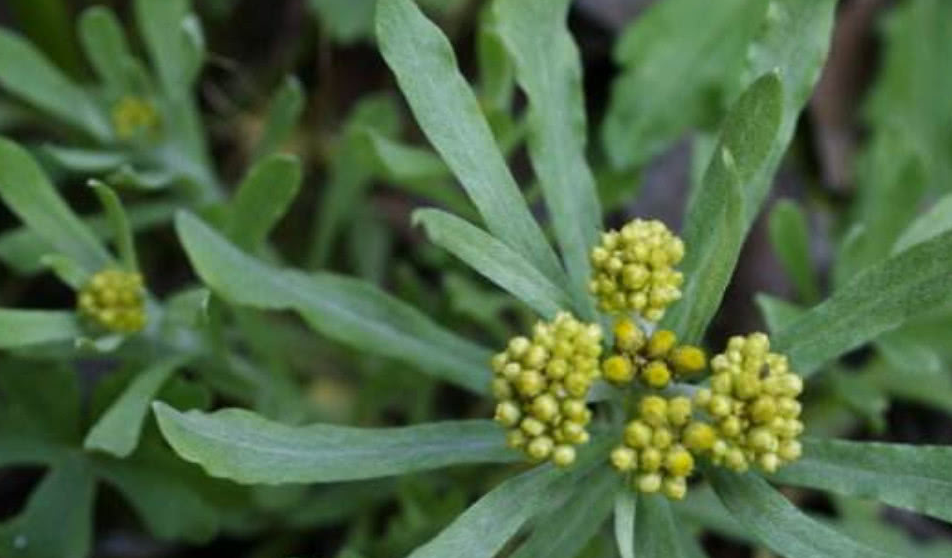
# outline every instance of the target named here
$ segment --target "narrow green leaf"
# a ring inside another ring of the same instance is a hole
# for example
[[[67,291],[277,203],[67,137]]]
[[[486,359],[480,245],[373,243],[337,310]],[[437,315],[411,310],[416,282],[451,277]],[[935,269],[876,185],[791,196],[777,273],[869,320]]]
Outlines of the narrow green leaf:
[[[784,198],[775,204],[769,218],[769,234],[773,249],[786,273],[791,279],[797,289],[801,302],[810,305],[819,300],[820,296],[817,278],[811,259],[809,229],[806,217],[799,205],[793,201]]]
[[[761,293],[755,296],[755,301],[771,333],[775,334],[793,322],[808,310],[782,299]]]
[[[36,310],[22,310],[0,309],[0,348],[7,349],[16,348],[36,344],[64,341],[70,341],[83,334],[75,314],[71,312]]]
[[[270,421],[254,413],[240,409],[227,409],[210,414],[194,411],[182,413],[159,401],[153,404],[162,434],[183,459],[200,465],[212,476],[226,478],[242,483],[279,484],[309,482],[328,482],[382,477],[469,463],[515,462],[521,456],[506,447],[503,430],[489,420],[444,422],[397,428],[361,428],[323,424],[294,427]]]
[[[702,186],[688,207],[683,235],[687,253],[682,268],[687,279],[683,289],[684,301],[671,309],[664,321],[687,340],[698,341],[717,310],[730,279],[742,246],[744,230],[741,220],[752,179],[764,163],[769,147],[777,134],[782,108],[782,87],[777,75],[769,72],[756,81],[738,100],[728,115],[722,129],[718,147],[706,173]]]
[[[952,229],[952,193],[941,198],[925,213],[909,225],[896,242],[892,250],[893,256],[911,247]]]
[[[136,20],[153,64],[167,94],[173,97],[183,97],[190,88],[193,76],[190,49],[183,24],[189,12],[189,0],[135,0],[134,5]]]
[[[616,495],[614,513],[614,530],[616,542],[620,558],[636,558],[634,545],[635,541],[636,508],[637,498],[636,492],[629,490],[619,490]]]
[[[385,356],[411,363],[425,371],[479,393],[486,393],[489,382],[488,362],[490,352],[443,329],[417,310],[364,282],[327,273],[309,275],[297,271],[272,268],[244,254],[195,217],[182,212],[176,220],[177,231],[195,270],[207,285],[225,299],[233,303],[264,309],[295,309],[316,330],[330,338],[368,353]]]
[[[68,285],[75,291],[79,291],[86,283],[92,274],[69,257],[58,254],[47,254],[41,258],[41,264],[48,268],[64,283]]]
[[[88,450],[99,450],[120,457],[126,457],[134,451],[137,445],[149,406],[161,387],[172,374],[189,359],[179,356],[174,356],[157,362],[142,371],[90,429],[83,443],[84,448]]]
[[[888,558],[886,554],[857,542],[822,523],[804,514],[760,477],[752,473],[741,475],[715,468],[709,468],[706,473],[719,497],[734,516],[768,548],[788,558],[840,557],[845,558]]]
[[[686,499],[679,502],[672,502],[672,507],[678,518],[679,522],[687,522],[702,528],[736,540],[750,543],[755,541],[744,527],[731,515],[718,498],[709,484],[691,486]]]
[[[559,311],[569,308],[571,303],[564,291],[553,284],[520,255],[492,236],[473,225],[448,213],[439,210],[425,209],[414,213],[413,222],[424,226],[428,236],[432,242],[448,250],[461,259],[476,271],[526,303],[543,317],[550,319]]]
[[[291,135],[303,111],[304,105],[304,94],[300,83],[296,77],[290,75],[285,78],[272,99],[265,122],[264,130],[255,150],[254,161],[278,151]]]
[[[300,162],[297,157],[278,154],[257,161],[252,167],[239,186],[232,203],[229,221],[229,236],[239,248],[253,251],[262,244],[271,230],[285,213],[299,190],[302,175]]]
[[[670,506],[665,498],[660,495],[649,495],[641,493],[637,495],[637,506],[635,536],[635,556],[639,558],[648,557],[684,558],[685,554],[681,546],[680,537]]]
[[[948,279],[952,273],[952,230],[914,246],[896,256],[867,268],[838,290],[827,300],[804,314],[774,337],[774,346],[789,356],[794,370],[808,377],[828,360],[853,349],[912,318],[919,316],[950,300]]]
[[[77,148],[47,144],[43,148],[43,152],[50,156],[55,163],[67,169],[83,174],[100,173],[110,171],[128,162],[128,154],[117,151],[107,151]]]
[[[100,141],[107,141],[113,134],[104,113],[92,98],[81,88],[64,75],[41,53],[27,40],[5,29],[0,29],[0,83],[8,92],[60,120],[84,131]]]
[[[878,503],[844,498],[834,498],[834,506],[837,512],[838,519],[835,525],[838,530],[848,535],[867,542],[872,546],[894,556],[922,558],[946,558],[952,554],[952,542],[938,538],[923,540],[910,533],[907,526],[893,520],[888,514],[884,513],[884,507]]]
[[[92,272],[96,272],[111,262],[112,258],[92,233],[65,203],[33,158],[22,148],[12,141],[0,137],[0,198],[28,226],[53,248],[44,253],[59,252],[72,258]]]
[[[480,13],[478,26],[476,32],[476,53],[478,62],[479,78],[479,98],[488,112],[506,113],[510,111],[515,89],[514,68],[500,34],[494,17],[493,4],[489,2]]]
[[[114,243],[123,266],[130,271],[138,271],[138,265],[133,234],[129,220],[118,196],[109,186],[95,179],[89,179],[88,184],[96,194],[104,210],[105,215],[114,232]]]
[[[423,15],[412,0],[393,0],[379,3],[376,18],[377,36],[383,56],[393,72],[421,128],[459,180],[479,210],[490,232],[524,256],[551,279],[560,282],[564,274],[554,252],[530,212],[502,156],[472,91],[459,71],[451,45],[439,29]]]
[[[592,173],[585,159],[585,148],[587,129],[582,89],[582,73],[578,50],[566,26],[569,0],[496,0],[493,6],[497,28],[515,65],[516,78],[529,100],[528,126],[529,130],[528,144],[531,160],[542,189],[572,286],[571,292],[582,316],[590,320],[595,314],[592,299],[588,292],[590,277],[589,251],[596,244],[598,231],[601,227],[601,210]]]
[[[802,458],[780,469],[772,477],[777,483],[813,488],[848,496],[871,499],[928,515],[947,521],[952,521],[952,470],[948,467],[952,459],[952,447],[896,444],[808,438],[803,438],[804,453]]]
[[[126,65],[134,62],[121,24],[113,11],[105,6],[93,6],[83,11],[79,21],[79,36],[89,61],[101,80],[115,92],[126,92],[131,85]]]

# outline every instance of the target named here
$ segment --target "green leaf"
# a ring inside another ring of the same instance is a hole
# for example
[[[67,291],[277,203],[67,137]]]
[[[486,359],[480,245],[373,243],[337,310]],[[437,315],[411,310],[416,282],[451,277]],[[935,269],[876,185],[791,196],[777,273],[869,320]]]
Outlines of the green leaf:
[[[950,300],[947,281],[952,272],[952,230],[915,246],[887,260],[867,268],[838,290],[827,300],[804,314],[777,334],[773,340],[774,348],[790,356],[792,368],[802,375],[809,376],[828,360],[853,349],[912,318],[919,316]]]
[[[684,302],[673,307],[664,320],[688,341],[699,341],[719,305],[730,279],[743,242],[744,228],[739,216],[744,214],[745,199],[749,199],[753,178],[764,163],[770,146],[777,134],[782,110],[782,86],[776,74],[768,73],[759,79],[738,99],[724,123],[719,142],[700,189],[688,207],[683,235],[686,247],[686,255],[682,267],[687,280],[684,286]]]
[[[635,492],[630,490],[619,490],[616,495],[614,513],[614,531],[618,551],[621,558],[636,558],[635,551],[635,535],[636,513],[637,496]]]
[[[290,75],[285,78],[272,99],[265,122],[264,130],[258,142],[253,159],[258,160],[279,150],[292,134],[304,109],[304,94],[300,83],[296,77]]]
[[[952,193],[941,198],[925,213],[913,222],[909,226],[897,240],[892,250],[893,256],[911,247],[948,231],[952,229]]]
[[[311,11],[320,21],[323,29],[336,41],[346,44],[352,43],[370,35],[372,29],[376,0],[308,0],[308,6]]]
[[[176,219],[177,231],[195,270],[208,286],[232,303],[264,309],[295,309],[316,330],[330,338],[368,353],[385,356],[411,363],[425,371],[479,393],[486,393],[489,384],[488,351],[445,330],[415,309],[364,282],[327,273],[309,275],[297,271],[272,268],[244,254],[195,217],[182,212]]]
[[[755,301],[771,333],[775,334],[793,322],[807,311],[806,309],[782,299],[761,293],[755,296]]]
[[[681,558],[685,556],[680,540],[680,536],[670,507],[666,499],[660,495],[652,495],[639,493],[637,497],[637,506],[635,536],[635,547],[634,556],[639,557],[660,557]]]
[[[83,11],[79,21],[79,36],[91,65],[104,84],[115,92],[124,92],[130,89],[131,84],[128,71],[128,65],[136,63],[131,54],[121,23],[111,9],[101,6],[93,6]]]
[[[564,291],[553,284],[520,255],[492,236],[473,225],[448,213],[439,210],[426,209],[416,211],[413,216],[413,222],[424,226],[431,241],[453,253],[473,269],[524,302],[545,318],[550,319],[559,311],[570,307],[571,303]]]
[[[803,438],[804,450],[802,458],[781,468],[772,478],[779,483],[812,488],[848,496],[871,499],[928,515],[947,521],[952,521],[952,472],[948,465],[952,460],[952,447],[861,442],[839,440]]]
[[[36,310],[22,310],[0,309],[0,348],[8,349],[37,344],[61,341],[71,341],[83,334],[75,314],[71,312]]]
[[[659,153],[689,129],[711,122],[721,98],[733,92],[735,82],[739,77],[749,44],[764,17],[767,1],[728,0],[712,3],[705,0],[667,0],[654,4],[626,30],[617,43],[613,57],[625,70],[612,84],[611,99],[602,133],[602,143],[615,168],[638,166]]]
[[[41,258],[41,264],[49,269],[64,283],[68,285],[75,291],[79,291],[86,283],[91,276],[89,272],[69,257],[58,254],[47,254]]]
[[[38,165],[26,151],[15,143],[0,137],[0,197],[11,210],[52,248],[44,253],[58,252],[71,257],[91,272],[98,271],[112,262],[112,258],[92,233],[65,203]]]
[[[822,523],[804,514],[760,477],[752,473],[740,475],[710,467],[706,473],[719,497],[734,516],[768,548],[788,558],[847,557],[886,558],[887,555],[853,540]]]
[[[393,0],[379,4],[376,18],[377,36],[383,56],[393,72],[421,128],[464,187],[483,218],[489,231],[525,257],[551,279],[561,282],[564,274],[554,252],[530,212],[501,154],[475,96],[457,66],[451,45],[439,29],[423,15],[412,0]]]
[[[885,513],[883,507],[875,502],[862,501],[843,498],[834,498],[834,506],[837,512],[838,520],[835,527],[841,532],[865,541],[876,548],[895,556],[903,556],[921,558],[946,558],[952,554],[952,543],[945,539],[937,539],[921,540],[910,533],[905,525],[894,521]]]
[[[104,209],[104,213],[110,225],[114,231],[114,239],[116,250],[124,267],[130,271],[138,271],[138,264],[132,230],[129,220],[118,196],[109,186],[95,179],[89,179],[88,186],[93,189]]]
[[[569,0],[496,0],[493,6],[498,31],[515,65],[516,78],[528,99],[529,153],[543,192],[567,270],[572,283],[572,294],[583,317],[590,320],[595,314],[592,299],[587,290],[591,275],[588,252],[596,244],[598,231],[601,227],[601,210],[592,173],[585,159],[585,147],[587,130],[582,88],[582,73],[578,50],[566,26]]]
[[[62,461],[47,474],[30,497],[24,510],[10,521],[0,525],[0,555],[29,558],[86,558],[92,545],[94,481],[86,461],[76,457],[71,457]]]
[[[163,435],[183,459],[200,465],[212,476],[226,478],[242,483],[278,484],[308,482],[327,482],[373,478],[433,469],[458,464],[518,461],[519,455],[506,447],[503,430],[491,420],[444,422],[397,428],[360,428],[322,424],[293,427],[270,421],[254,413],[239,409],[227,409],[210,414],[194,411],[182,413],[160,402],[152,404]]]
[[[229,236],[239,248],[253,251],[262,244],[271,230],[285,213],[299,190],[302,175],[300,162],[297,157],[278,154],[259,160],[253,165],[239,186],[231,206],[231,213],[229,217]]]
[[[188,91],[195,76],[192,50],[183,24],[189,13],[189,0],[135,0],[134,5],[136,21],[158,75],[166,93],[172,97],[183,97]]]
[[[64,75],[41,53],[27,40],[5,29],[0,29],[0,83],[8,92],[65,123],[77,127],[100,141],[107,141],[112,135],[112,130],[102,110],[86,92]]]
[[[125,457],[131,454],[138,444],[142,428],[149,406],[162,386],[171,375],[189,359],[184,357],[174,356],[159,361],[142,371],[91,428],[82,444],[86,450],[100,450],[118,457]]]
[[[812,304],[819,300],[820,296],[817,278],[810,255],[810,245],[809,228],[805,214],[796,202],[783,198],[775,204],[769,218],[769,231],[772,247],[786,273],[794,283],[801,301],[807,304]]]
[[[115,169],[128,162],[128,154],[118,151],[108,151],[68,147],[49,144],[45,144],[42,148],[44,153],[50,156],[56,164],[79,174],[103,173]]]

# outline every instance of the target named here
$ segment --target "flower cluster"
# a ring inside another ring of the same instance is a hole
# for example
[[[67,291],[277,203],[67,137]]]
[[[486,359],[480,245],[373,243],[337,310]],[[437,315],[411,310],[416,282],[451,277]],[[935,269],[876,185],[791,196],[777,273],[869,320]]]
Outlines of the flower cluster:
[[[676,335],[670,330],[656,330],[649,338],[635,322],[627,318],[617,320],[614,327],[616,350],[614,354],[603,361],[602,368],[603,377],[609,382],[619,386],[630,384],[636,376],[647,386],[658,389],[666,387],[673,378],[689,377],[702,371],[706,365],[706,357],[702,349],[689,345],[678,345]]]
[[[106,330],[119,333],[131,333],[139,331],[145,326],[146,316],[142,276],[138,273],[112,269],[106,269],[95,274],[80,291],[78,297],[78,309],[80,314]]]
[[[625,225],[618,231],[613,230],[603,234],[601,244],[592,250],[591,255],[594,276],[590,283],[590,290],[598,299],[599,306],[602,311],[618,314],[634,310],[647,320],[656,322],[663,318],[666,307],[681,297],[682,274],[672,268],[684,257],[684,243],[660,221],[635,219]]]
[[[668,399],[653,394],[640,399],[637,418],[626,425],[622,444],[613,450],[610,458],[614,467],[624,473],[631,473],[632,488],[645,493],[661,492],[671,499],[682,499],[687,491],[687,479],[694,470],[695,462],[694,454],[708,451],[715,444],[716,434],[710,425],[692,419],[692,403],[688,397],[675,397]]]
[[[803,430],[803,423],[798,419],[802,406],[797,399],[803,388],[802,378],[789,370],[786,356],[770,352],[769,339],[763,332],[730,338],[726,351],[711,360],[712,375],[709,389],[699,390],[695,395],[695,404],[706,411],[716,422],[718,441],[712,448],[712,461],[736,471],[745,471],[754,463],[766,472],[773,472],[782,465],[801,457],[801,445],[797,438]]]
[[[592,417],[585,400],[592,383],[599,373],[598,361],[601,351],[602,332],[598,325],[582,323],[563,311],[551,323],[539,322],[535,325],[532,340],[525,337],[514,337],[505,350],[492,358],[493,375],[492,390],[497,401],[495,419],[508,429],[507,443],[511,447],[523,450],[530,460],[538,462],[547,459],[559,466],[570,466],[575,460],[575,445],[586,443],[590,437],[586,427]]]
[[[113,126],[118,137],[124,140],[131,139],[141,134],[155,130],[159,125],[159,115],[152,102],[142,98],[131,96],[126,96],[119,100],[114,106],[111,113]]]

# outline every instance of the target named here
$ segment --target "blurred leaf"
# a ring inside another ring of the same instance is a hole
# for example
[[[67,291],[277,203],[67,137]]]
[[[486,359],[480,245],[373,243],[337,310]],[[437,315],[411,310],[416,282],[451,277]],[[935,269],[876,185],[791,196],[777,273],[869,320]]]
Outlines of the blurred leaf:
[[[132,229],[128,218],[118,196],[109,186],[95,179],[91,179],[88,184],[96,194],[104,210],[105,215],[114,232],[114,243],[122,264],[128,271],[138,271],[138,265]]]
[[[552,319],[557,312],[571,307],[568,296],[559,288],[553,284],[520,255],[492,236],[473,225],[448,213],[433,209],[425,209],[414,212],[413,224],[422,224],[432,242],[446,249],[461,259],[474,270],[523,301],[546,319]]]
[[[773,346],[790,357],[792,369],[805,376],[809,376],[828,360],[859,346],[884,332],[899,326],[908,319],[921,315],[949,301],[948,279],[952,272],[952,259],[948,256],[952,249],[952,231],[919,244],[887,260],[869,267],[835,292],[824,302],[810,310],[775,336]]]
[[[684,303],[673,306],[664,321],[687,340],[699,341],[717,309],[733,272],[743,242],[744,228],[739,216],[744,214],[745,199],[749,199],[752,180],[765,162],[769,147],[777,134],[782,110],[782,90],[780,81],[774,73],[767,73],[759,79],[739,98],[724,122],[718,147],[705,176],[703,185],[687,210],[683,235],[687,253],[681,268],[687,278],[684,288]]]
[[[818,281],[811,258],[809,228],[806,216],[798,204],[788,199],[782,199],[775,203],[769,218],[769,231],[772,247],[785,272],[795,285],[800,299],[803,303],[810,305],[819,300],[820,296]]]
[[[793,322],[808,310],[797,305],[782,299],[762,293],[758,293],[754,299],[767,325],[769,331],[774,335]]]
[[[92,174],[101,173],[112,170],[128,162],[128,155],[118,151],[107,151],[69,147],[49,144],[45,144],[42,151],[51,157],[57,165],[80,174]]]
[[[44,253],[58,252],[71,257],[91,272],[95,272],[111,263],[112,258],[98,240],[65,203],[38,165],[26,151],[15,143],[0,137],[0,198],[22,221],[52,247]]]
[[[822,523],[804,514],[759,476],[752,473],[741,475],[716,468],[708,468],[706,473],[718,495],[732,514],[768,548],[788,558],[803,558],[861,556],[865,558],[886,558],[888,555],[853,540]]]
[[[149,406],[162,386],[171,375],[189,359],[187,357],[173,356],[156,362],[141,372],[92,427],[84,440],[83,447],[87,450],[99,450],[120,457],[125,457],[132,453],[138,444],[142,428]]]
[[[952,544],[946,540],[921,540],[913,537],[902,524],[889,520],[881,513],[883,507],[879,503],[842,498],[834,498],[838,519],[836,526],[838,530],[848,535],[867,541],[873,546],[895,556],[914,556],[918,558],[947,558],[952,552]]]
[[[279,154],[260,159],[250,169],[240,184],[232,202],[229,218],[229,235],[237,247],[253,251],[263,243],[271,230],[286,212],[299,189],[302,175],[301,164],[297,157]]]
[[[4,29],[0,29],[0,84],[15,96],[62,121],[83,130],[98,140],[104,141],[112,136],[111,128],[101,109],[82,89],[67,78],[24,38]]]
[[[635,536],[635,550],[634,554],[637,558],[660,556],[675,558],[681,558],[685,556],[681,543],[677,527],[668,501],[662,495],[638,493],[637,498]]]
[[[189,13],[189,0],[135,0],[134,5],[136,21],[150,56],[167,95],[174,98],[181,98],[187,94],[194,78],[194,64],[192,50],[183,25]]]
[[[941,446],[912,445],[871,442],[854,442],[842,440],[803,438],[803,457],[785,466],[771,477],[780,483],[807,487],[839,494],[875,500],[935,517],[947,521],[952,520],[952,472],[948,465],[952,460],[952,448]]]
[[[74,76],[80,76],[83,71],[83,65],[75,43],[72,26],[70,4],[64,0],[9,0],[8,5],[26,36],[59,66]]]
[[[112,10],[103,6],[93,6],[83,11],[79,21],[79,36],[89,61],[102,82],[115,94],[128,92],[132,85],[128,67],[137,63],[131,54],[122,25]]]
[[[244,254],[191,214],[180,213],[176,221],[177,231],[196,272],[216,293],[232,303],[264,309],[295,309],[316,330],[330,338],[370,354],[385,356],[411,363],[432,374],[478,393],[486,393],[489,384],[488,351],[445,330],[415,309],[364,282],[327,273],[308,275],[298,271],[274,269]]]
[[[515,78],[513,64],[508,55],[496,22],[492,3],[487,3],[480,13],[478,25],[476,31],[476,51],[479,73],[479,97],[487,111],[493,113],[508,113],[511,109],[511,105],[515,89]]]
[[[832,396],[842,405],[852,411],[865,420],[873,433],[882,433],[886,426],[885,414],[889,406],[889,401],[881,389],[870,381],[866,375],[858,375],[846,370],[835,367],[827,372],[822,378],[830,388]]]
[[[952,229],[952,193],[941,198],[926,212],[910,224],[895,242],[892,251],[893,256],[917,244],[935,237]]]
[[[75,443],[79,433],[79,409],[78,388],[75,372],[55,362],[38,372],[37,363],[7,359],[0,362],[3,373],[0,377],[0,400],[4,401],[0,409],[0,466],[31,464],[55,464],[63,460],[69,446]]]
[[[489,231],[529,260],[541,271],[558,284],[563,281],[564,273],[551,247],[530,212],[501,154],[473,93],[458,69],[451,45],[439,29],[423,15],[412,0],[393,0],[380,4],[377,14],[377,34],[382,54],[393,72],[420,126],[464,187],[485,221]]]
[[[748,46],[759,26],[763,24],[767,0],[730,0],[713,3],[702,0],[667,0],[653,5],[627,28],[616,44],[614,58],[624,69],[612,85],[611,99],[602,131],[602,143],[615,168],[639,166],[661,152],[689,129],[716,121],[720,104],[728,101],[741,72]],[[757,76],[772,69],[766,67]]]
[[[591,273],[589,258],[590,249],[597,243],[597,234],[601,227],[601,210],[592,173],[585,159],[585,147],[587,130],[582,88],[582,73],[578,50],[566,26],[569,0],[554,2],[547,0],[496,0],[494,4],[496,26],[515,65],[516,78],[528,98],[529,154],[544,195],[563,259],[572,284],[570,292],[574,299],[580,316],[589,320],[595,317],[594,305],[588,290]]]
[[[63,283],[68,285],[75,291],[79,291],[86,283],[92,274],[69,257],[58,254],[47,254],[41,258],[41,263],[56,275]]]
[[[0,348],[9,349],[30,345],[60,341],[70,341],[83,334],[75,313],[70,311],[64,312],[57,311],[0,309]]]
[[[636,512],[637,495],[634,491],[622,489],[617,491],[615,499],[614,518],[614,530],[619,558],[636,558],[634,546],[635,542],[635,534]]]
[[[376,0],[308,0],[308,6],[311,11],[321,22],[323,27],[335,41],[345,44],[353,43],[370,35],[372,28]]]
[[[193,411],[181,413],[160,402],[153,404],[162,434],[182,458],[200,465],[211,475],[246,483],[278,484],[302,482],[328,482],[382,477],[467,463],[509,462],[519,459],[519,455],[506,447],[503,430],[491,421],[472,421],[440,422],[407,427],[379,428],[361,428],[323,424],[293,427],[269,421],[254,413],[240,409],[228,409],[209,414]]]
[[[731,515],[718,498],[709,484],[698,486],[692,484],[685,500],[671,503],[672,508],[681,521],[686,521],[723,536],[744,542],[754,542],[748,531]]]
[[[304,94],[300,83],[296,77],[289,75],[284,79],[274,95],[269,108],[264,128],[252,159],[256,161],[279,150],[292,135],[304,108]]]
[[[147,170],[134,168],[131,164],[126,163],[121,165],[104,178],[105,182],[117,188],[150,192],[165,189],[180,181],[182,177],[174,168],[166,168]]]

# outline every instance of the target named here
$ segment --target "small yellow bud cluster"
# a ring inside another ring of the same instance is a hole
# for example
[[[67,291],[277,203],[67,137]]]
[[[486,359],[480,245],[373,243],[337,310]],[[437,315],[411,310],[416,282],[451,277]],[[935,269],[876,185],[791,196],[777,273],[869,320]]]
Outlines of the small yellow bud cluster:
[[[621,386],[628,385],[637,377],[647,386],[658,389],[666,387],[673,379],[692,376],[702,371],[706,365],[706,356],[702,349],[689,345],[678,345],[676,335],[671,330],[658,330],[649,338],[631,319],[623,318],[616,321],[614,328],[617,352],[602,362],[602,374],[606,381]]]
[[[763,332],[730,338],[726,351],[711,359],[712,374],[710,388],[699,390],[695,395],[695,404],[706,411],[716,423],[718,440],[712,448],[712,462],[742,473],[754,464],[767,472],[775,472],[779,466],[800,458],[802,449],[798,437],[803,430],[803,424],[799,419],[801,407],[798,397],[804,387],[801,377],[789,370],[786,356],[770,352],[769,339]]]
[[[600,310],[611,313],[637,312],[646,320],[657,322],[663,317],[666,307],[681,297],[682,274],[672,268],[684,257],[684,243],[660,221],[636,219],[624,225],[620,231],[613,230],[603,234],[601,244],[592,250],[591,255],[594,276],[590,283],[590,291],[597,297]]]
[[[132,96],[126,96],[119,100],[114,106],[111,113],[113,126],[118,137],[125,140],[133,138],[141,134],[155,130],[159,125],[159,115],[152,102],[143,98]]]
[[[549,459],[558,466],[569,466],[574,462],[576,454],[574,446],[586,443],[590,437],[586,427],[592,417],[585,400],[592,383],[599,373],[598,360],[601,350],[602,331],[599,325],[581,323],[569,314],[561,312],[552,323],[539,322],[535,325],[532,341],[525,337],[514,337],[505,350],[492,358],[493,375],[492,390],[497,402],[495,420],[508,428],[507,443],[510,447],[523,450],[530,460],[537,462]]]
[[[639,402],[638,417],[627,424],[624,431],[623,444],[618,446],[611,452],[610,459],[614,467],[622,473],[631,473],[632,488],[641,492],[648,493],[662,492],[669,498],[679,500],[687,493],[687,479],[694,470],[695,463],[694,454],[708,451],[715,444],[716,436],[713,427],[703,422],[692,420],[692,403],[687,397],[676,397],[668,399],[650,394]]]
[[[109,331],[119,333],[131,333],[139,331],[145,326],[146,317],[142,275],[136,273],[113,269],[106,269],[95,274],[80,291],[78,297],[78,309],[81,315],[89,319],[97,325]]]

